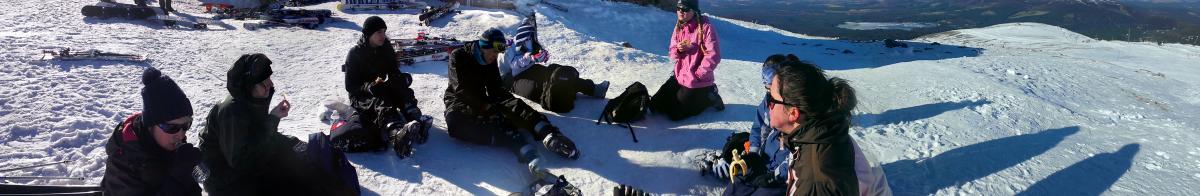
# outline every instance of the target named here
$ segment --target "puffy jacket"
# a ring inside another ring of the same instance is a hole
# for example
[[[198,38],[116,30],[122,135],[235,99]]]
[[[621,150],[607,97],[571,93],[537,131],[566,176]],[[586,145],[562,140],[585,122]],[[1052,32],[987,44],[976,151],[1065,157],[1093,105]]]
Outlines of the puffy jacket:
[[[793,158],[788,175],[788,195],[858,195],[859,189],[855,166],[855,151],[852,139],[848,134],[850,125],[849,115],[835,115],[822,119],[809,119],[804,126],[798,127],[794,135],[790,136],[787,141],[791,149]]]
[[[689,88],[700,88],[713,86],[715,81],[714,72],[720,62],[720,49],[717,34],[712,26],[708,21],[708,18],[698,14],[697,19],[678,25],[673,31],[668,52],[669,58],[675,62],[673,70],[674,75],[678,83],[682,86]],[[679,46],[681,42],[688,43],[682,48]]]
[[[142,125],[141,114],[135,114],[116,126],[105,146],[107,156],[105,173],[101,183],[102,190],[107,195],[200,195],[201,189],[196,181],[190,175],[174,176],[169,170],[177,164],[190,164],[183,167],[195,167],[194,163],[174,163],[175,153],[163,149],[157,145],[149,129]]]

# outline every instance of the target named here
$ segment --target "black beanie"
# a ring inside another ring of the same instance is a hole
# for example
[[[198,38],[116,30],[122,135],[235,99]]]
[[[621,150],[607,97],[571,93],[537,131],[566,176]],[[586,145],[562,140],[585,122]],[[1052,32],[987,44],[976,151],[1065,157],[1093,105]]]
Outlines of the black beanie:
[[[679,0],[678,2],[678,6],[681,7],[687,8],[696,12],[699,12],[698,0]]]
[[[269,78],[273,71],[271,67],[272,61],[262,53],[243,54],[234,64],[227,73],[227,88],[235,98],[248,98],[251,90],[256,85]]]
[[[377,16],[371,16],[364,21],[362,32],[364,38],[370,37],[372,35],[377,31],[387,28],[385,21],[381,18]]]
[[[503,32],[496,28],[489,28],[481,33],[480,38],[481,41],[488,42],[488,43],[495,42],[504,42],[506,38]]]
[[[152,67],[150,67],[144,70],[141,81],[144,86],[141,92],[143,103],[142,119],[144,124],[149,125],[154,125],[166,122],[174,119],[193,115],[193,110],[190,101],[176,83],[169,77],[164,75],[158,70]]]

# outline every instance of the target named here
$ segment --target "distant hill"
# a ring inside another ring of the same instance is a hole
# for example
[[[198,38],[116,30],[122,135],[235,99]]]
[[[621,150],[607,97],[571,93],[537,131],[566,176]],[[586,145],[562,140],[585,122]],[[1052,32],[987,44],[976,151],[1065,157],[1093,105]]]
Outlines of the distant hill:
[[[1004,1],[982,0],[800,0],[792,1],[756,2],[732,1],[708,1],[701,7],[706,12],[724,17],[760,23],[803,34],[851,39],[879,40],[884,39],[909,39],[928,34],[958,29],[983,27],[998,24],[1016,22],[1038,22],[1062,27],[1097,39],[1178,43],[1200,45],[1200,0],[1145,0],[1127,1],[1105,0],[1008,0]],[[930,27],[904,30],[890,29],[868,30],[855,30],[838,27],[849,22],[869,22],[902,23],[914,22],[937,24]],[[659,7],[673,11],[673,5],[658,3]]]

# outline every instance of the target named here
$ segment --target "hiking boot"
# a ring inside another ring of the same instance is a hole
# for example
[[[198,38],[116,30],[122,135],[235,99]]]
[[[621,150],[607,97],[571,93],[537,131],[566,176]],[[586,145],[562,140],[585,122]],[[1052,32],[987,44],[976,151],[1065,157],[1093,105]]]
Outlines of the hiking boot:
[[[546,126],[542,129],[551,129],[549,130],[542,130],[548,133],[542,142],[545,147],[555,153],[565,158],[568,158],[573,160],[578,159],[579,153],[574,143],[568,138],[563,135],[559,132],[558,128],[551,126]]]

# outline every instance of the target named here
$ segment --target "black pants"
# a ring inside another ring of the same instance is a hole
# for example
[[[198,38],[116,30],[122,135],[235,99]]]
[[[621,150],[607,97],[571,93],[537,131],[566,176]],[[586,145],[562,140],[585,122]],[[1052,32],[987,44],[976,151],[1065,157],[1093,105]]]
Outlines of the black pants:
[[[172,0],[159,0],[159,5],[163,11],[164,15],[168,15],[169,12],[173,12],[174,10],[172,6],[171,7]]]
[[[712,86],[700,88],[687,88],[680,85],[673,75],[667,80],[651,98],[651,109],[657,113],[662,113],[667,115],[671,120],[676,121],[685,119],[699,114],[714,104],[713,96],[715,96],[715,92],[716,86]]]
[[[457,110],[446,110],[445,115],[448,133],[451,137],[464,141],[476,144],[502,147],[508,149],[518,157],[518,161],[527,164],[539,157],[536,150],[537,146],[530,143],[511,122],[499,114],[495,114],[486,116],[477,116],[465,111]]]
[[[557,64],[553,64],[549,66],[545,66],[538,64],[531,65],[531,67],[514,77],[512,92],[518,95],[535,101],[542,104],[543,100],[538,99],[543,92],[543,87],[552,80],[550,78],[553,70],[561,66]],[[569,79],[569,86],[573,86],[576,92],[591,96],[596,93],[594,89],[596,84],[592,80],[575,77]]]
[[[411,81],[406,78],[406,74],[394,76],[389,76],[390,80],[381,87],[374,90],[375,97],[363,97],[353,101],[352,106],[356,113],[346,120],[344,124],[331,131],[331,135],[335,147],[340,150],[351,152],[377,151],[386,149],[391,134],[387,130],[389,124],[395,124],[402,125],[410,121],[419,120],[423,114],[417,106],[414,92],[409,86]]]
[[[260,190],[264,191],[268,194],[305,195],[356,195],[360,193],[355,170],[341,152],[333,150],[326,136],[321,133],[315,133],[310,135],[308,143],[300,143],[289,152],[274,155],[270,168],[264,174]]]

